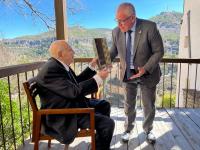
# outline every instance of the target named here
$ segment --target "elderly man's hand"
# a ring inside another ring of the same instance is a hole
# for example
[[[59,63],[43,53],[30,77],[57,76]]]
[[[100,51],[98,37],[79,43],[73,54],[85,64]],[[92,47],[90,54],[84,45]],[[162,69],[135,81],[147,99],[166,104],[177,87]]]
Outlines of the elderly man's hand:
[[[93,58],[91,62],[90,63],[91,67],[94,68],[97,66],[98,58]]]
[[[98,72],[98,74],[103,80],[107,78],[110,72],[110,69],[105,68],[101,70]]]

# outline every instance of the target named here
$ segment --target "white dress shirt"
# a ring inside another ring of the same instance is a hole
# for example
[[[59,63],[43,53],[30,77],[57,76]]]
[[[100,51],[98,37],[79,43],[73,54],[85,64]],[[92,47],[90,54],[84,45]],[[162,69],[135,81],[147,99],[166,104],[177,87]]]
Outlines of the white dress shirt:
[[[93,77],[96,82],[98,86],[98,87],[102,85],[103,81],[101,77],[97,74],[93,76]],[[64,67],[68,72],[69,70],[69,66],[62,62],[61,60],[57,59]],[[95,70],[91,65],[90,63],[88,67],[92,70],[95,71]]]

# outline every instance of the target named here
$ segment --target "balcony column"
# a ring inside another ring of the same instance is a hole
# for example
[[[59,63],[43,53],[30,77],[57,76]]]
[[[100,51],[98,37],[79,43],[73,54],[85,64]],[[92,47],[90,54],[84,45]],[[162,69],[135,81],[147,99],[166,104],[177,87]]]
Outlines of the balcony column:
[[[67,28],[67,24],[66,9],[66,0],[54,0],[55,12],[56,28],[56,39],[59,40],[68,40]]]

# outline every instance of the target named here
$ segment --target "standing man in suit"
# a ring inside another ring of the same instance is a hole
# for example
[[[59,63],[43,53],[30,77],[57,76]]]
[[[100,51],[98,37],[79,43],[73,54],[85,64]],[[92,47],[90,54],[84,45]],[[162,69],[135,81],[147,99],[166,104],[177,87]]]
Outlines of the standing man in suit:
[[[136,14],[134,6],[130,3],[123,3],[119,5],[116,14],[116,19],[118,26],[112,32],[113,44],[110,51],[111,57],[111,61],[118,55],[120,59],[120,79],[124,82],[125,96],[125,100],[124,107],[126,116],[125,125],[125,131],[121,138],[124,142],[128,142],[130,134],[134,127],[136,115],[136,101],[137,89],[139,83],[140,85],[142,96],[143,109],[144,113],[143,128],[146,135],[146,138],[149,143],[155,143],[156,140],[155,137],[151,131],[153,127],[153,122],[155,115],[155,106],[156,90],[156,86],[159,82],[161,74],[159,63],[164,53],[163,42],[155,23],[147,20],[136,18]]]
[[[93,69],[96,65],[96,60],[94,59],[90,64],[78,77],[70,67],[70,65],[73,61],[74,56],[74,52],[72,48],[68,45],[66,41],[62,40],[57,40],[52,43],[49,50],[50,50],[51,57],[42,68],[39,72],[36,78],[36,82],[38,86],[39,91],[39,95],[41,99],[41,109],[68,108],[80,108],[91,107],[95,108],[95,118],[96,140],[96,150],[109,150],[111,140],[113,135],[114,125],[114,121],[110,117],[110,105],[107,101],[103,100],[88,99],[84,95],[90,94],[97,91],[99,86],[101,85],[103,81],[108,75],[108,70],[106,69],[100,70],[96,75],[96,71]],[[59,141],[64,144],[70,144],[74,140],[77,133],[78,128],[89,128],[90,120],[89,115],[49,115],[43,118],[44,128],[44,133],[53,137]]]

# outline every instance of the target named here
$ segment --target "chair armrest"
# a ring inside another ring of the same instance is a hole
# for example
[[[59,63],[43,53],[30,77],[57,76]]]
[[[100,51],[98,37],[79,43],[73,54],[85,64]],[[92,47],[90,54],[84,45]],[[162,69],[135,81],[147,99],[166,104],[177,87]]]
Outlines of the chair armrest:
[[[59,114],[82,114],[86,113],[90,114],[93,113],[94,115],[94,108],[68,108],[64,109],[42,109],[37,112],[41,115]]]

